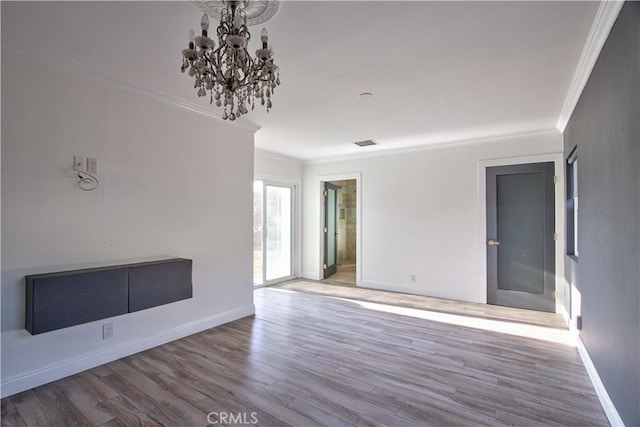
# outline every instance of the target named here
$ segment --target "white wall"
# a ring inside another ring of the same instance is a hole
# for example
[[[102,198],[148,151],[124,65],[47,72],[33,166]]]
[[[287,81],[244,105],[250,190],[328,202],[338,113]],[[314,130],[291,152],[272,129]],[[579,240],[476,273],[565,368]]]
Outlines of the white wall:
[[[368,158],[305,165],[303,199],[303,273],[306,278],[320,279],[321,219],[322,203],[320,195],[320,182],[323,176],[346,174],[360,174],[361,217],[358,285],[368,287],[476,302],[487,302],[480,283],[479,274],[485,267],[480,265],[481,251],[479,244],[481,229],[480,222],[479,167],[488,160],[562,152],[561,135],[555,131],[538,135],[446,148],[428,149]],[[416,274],[416,282],[411,281],[411,274]]]
[[[262,150],[256,149],[254,156],[254,174],[256,179],[287,183],[302,183],[302,173],[303,165],[300,160],[288,157]]]
[[[2,50],[2,394],[7,395],[176,337],[253,313],[251,266],[252,226],[253,133],[241,129],[46,65]],[[24,330],[25,275],[29,274],[155,258],[169,256],[193,259],[193,299],[112,318],[116,337],[103,341],[100,321],[33,336]],[[98,158],[100,187],[88,193],[79,189],[72,168],[74,154]]]

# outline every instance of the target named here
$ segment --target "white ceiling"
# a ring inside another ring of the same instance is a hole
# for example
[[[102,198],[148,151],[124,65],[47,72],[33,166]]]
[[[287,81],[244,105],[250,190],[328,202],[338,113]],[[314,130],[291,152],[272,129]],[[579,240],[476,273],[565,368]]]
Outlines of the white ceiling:
[[[275,92],[271,113],[256,109],[244,119],[263,127],[256,134],[256,147],[306,160],[311,160],[362,153],[554,128],[587,37],[600,2],[482,2],[284,1],[275,17],[266,23],[281,72],[282,85]],[[189,28],[198,28],[201,12],[189,2],[2,2],[2,39],[16,42],[30,51],[71,60],[148,89],[209,108],[207,99],[197,97],[189,77],[180,73],[181,50],[185,47]],[[350,142],[374,138],[381,145],[361,149]],[[363,91],[375,94],[366,101],[357,96]]]

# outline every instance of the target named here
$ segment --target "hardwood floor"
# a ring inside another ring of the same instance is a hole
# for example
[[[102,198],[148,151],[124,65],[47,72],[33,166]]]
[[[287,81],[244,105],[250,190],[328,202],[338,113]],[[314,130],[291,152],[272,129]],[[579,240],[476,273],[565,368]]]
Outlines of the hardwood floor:
[[[356,282],[356,272],[341,272],[339,271],[325,280],[328,282],[338,282],[338,284],[355,286]]]
[[[57,381],[2,400],[2,426],[97,425],[105,426],[136,425],[203,426],[214,424],[257,424],[263,426],[350,426],[354,425],[425,426],[513,425],[524,426],[602,426],[609,425],[575,348],[557,338],[565,334],[554,315],[358,289],[307,282],[296,282],[255,290],[257,314]],[[550,333],[551,340],[538,339],[490,330],[499,322]],[[472,327],[451,324],[465,319]],[[392,307],[394,298],[405,300]]]
[[[356,286],[356,265],[337,265],[337,272],[330,276],[325,281],[330,283],[334,282],[338,282],[338,284]]]
[[[526,310],[487,304],[469,303],[438,298],[361,288],[355,288],[344,283],[327,280],[320,281],[298,280],[292,280],[273,287],[331,296],[376,303],[390,304],[409,308],[413,308],[445,313],[459,314],[464,316],[498,320],[535,325],[556,329],[566,330],[566,326],[560,315],[544,312]]]

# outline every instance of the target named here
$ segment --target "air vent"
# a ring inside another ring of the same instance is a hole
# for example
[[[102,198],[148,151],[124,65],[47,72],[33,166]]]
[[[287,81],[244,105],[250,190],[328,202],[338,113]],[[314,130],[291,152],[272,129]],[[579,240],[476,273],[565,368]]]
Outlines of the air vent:
[[[360,147],[364,147],[368,146],[377,145],[377,144],[375,141],[371,140],[363,140],[365,141],[354,142],[354,144]]]

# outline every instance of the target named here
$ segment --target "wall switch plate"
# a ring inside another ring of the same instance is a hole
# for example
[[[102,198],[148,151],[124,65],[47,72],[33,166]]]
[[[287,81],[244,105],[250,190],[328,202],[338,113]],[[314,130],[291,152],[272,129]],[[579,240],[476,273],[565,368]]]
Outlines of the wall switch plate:
[[[98,162],[97,158],[88,158],[87,161],[87,172],[93,174],[97,174],[98,172]]]
[[[74,159],[73,170],[79,172],[85,172],[86,168],[86,158],[84,157],[78,156],[74,156]]]
[[[114,335],[114,329],[113,324],[111,321],[110,323],[104,324],[103,327],[103,339],[105,339],[112,338]]]
[[[418,279],[417,278],[415,274],[411,274],[411,281],[414,282]]]

